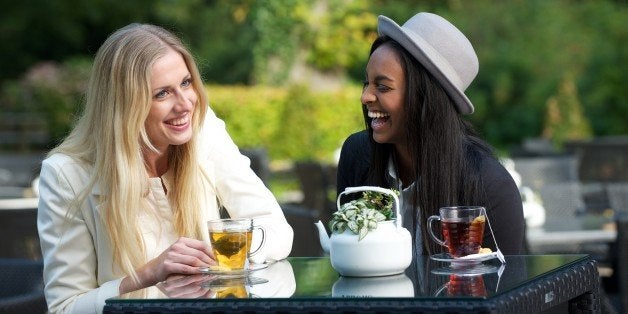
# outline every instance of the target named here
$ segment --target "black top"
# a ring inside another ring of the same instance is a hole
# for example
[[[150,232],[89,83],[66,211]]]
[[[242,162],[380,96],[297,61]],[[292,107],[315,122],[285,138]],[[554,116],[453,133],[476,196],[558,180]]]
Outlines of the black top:
[[[492,156],[484,155],[481,165],[481,172],[486,198],[482,203],[486,210],[498,245],[503,254],[514,255],[524,253],[525,227],[521,197],[518,189],[513,179],[504,167]],[[374,184],[368,180],[368,173],[370,165],[371,152],[368,134],[365,130],[353,134],[346,139],[342,147],[337,174],[337,190],[339,195],[346,187],[372,185]],[[493,243],[486,243],[482,246],[494,248]]]

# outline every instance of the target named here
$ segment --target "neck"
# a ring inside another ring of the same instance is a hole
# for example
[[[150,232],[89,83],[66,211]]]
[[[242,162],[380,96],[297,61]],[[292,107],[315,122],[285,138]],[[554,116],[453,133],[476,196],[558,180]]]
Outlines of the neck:
[[[395,149],[396,153],[396,159],[398,170],[397,176],[400,178],[403,183],[404,188],[408,186],[413,183],[416,179],[415,174],[416,172],[414,168],[413,163],[412,157],[408,150],[403,146],[396,145]]]
[[[147,173],[149,177],[161,177],[168,169],[168,163],[169,149],[164,152],[160,152],[146,151],[144,153],[144,160]]]

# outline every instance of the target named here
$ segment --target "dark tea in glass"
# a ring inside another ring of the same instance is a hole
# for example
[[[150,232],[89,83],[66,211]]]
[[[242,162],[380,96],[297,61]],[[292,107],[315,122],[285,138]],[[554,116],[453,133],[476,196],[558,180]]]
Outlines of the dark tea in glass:
[[[462,276],[451,274],[449,280],[447,284],[447,295],[452,296],[471,296],[478,297],[487,296],[487,293],[482,275],[470,276]]]
[[[464,221],[441,221],[443,235],[444,237],[444,241],[450,255],[454,257],[459,257],[478,253],[481,247],[484,231],[485,218],[484,215],[477,217],[470,222]]]
[[[456,258],[479,253],[482,245],[486,219],[485,212],[483,207],[464,207],[444,207],[440,209],[440,216],[432,216],[428,218],[428,230],[432,238],[441,245],[446,247],[449,253],[452,257]],[[441,221],[442,232],[444,240],[439,239],[434,233],[432,229],[432,221],[439,220]]]

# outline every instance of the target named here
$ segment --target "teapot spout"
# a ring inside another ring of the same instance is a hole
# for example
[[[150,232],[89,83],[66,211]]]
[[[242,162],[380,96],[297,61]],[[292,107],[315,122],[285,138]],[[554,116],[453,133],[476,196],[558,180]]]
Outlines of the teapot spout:
[[[323,249],[325,253],[329,254],[330,250],[330,239],[325,228],[324,224],[319,220],[319,221],[315,223],[316,226],[318,230],[320,243],[322,248]]]

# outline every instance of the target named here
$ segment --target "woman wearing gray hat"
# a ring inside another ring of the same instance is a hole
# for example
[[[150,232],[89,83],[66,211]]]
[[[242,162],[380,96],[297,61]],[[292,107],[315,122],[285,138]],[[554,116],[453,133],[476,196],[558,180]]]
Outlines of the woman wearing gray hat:
[[[491,147],[476,134],[471,125],[461,115],[473,113],[474,107],[464,92],[478,73],[478,59],[470,42],[456,27],[438,15],[419,12],[402,26],[381,15],[378,21],[379,36],[372,45],[361,100],[367,130],[350,135],[343,145],[338,170],[338,193],[351,186],[372,185],[398,189],[401,193],[404,226],[414,234],[415,254],[432,254],[442,251],[441,247],[427,237],[426,219],[431,215],[437,215],[440,207],[458,205],[480,205],[486,208],[495,239],[486,231],[483,246],[496,249],[495,241],[504,254],[522,254],[524,239],[524,222],[521,198],[513,179],[493,155]]]

